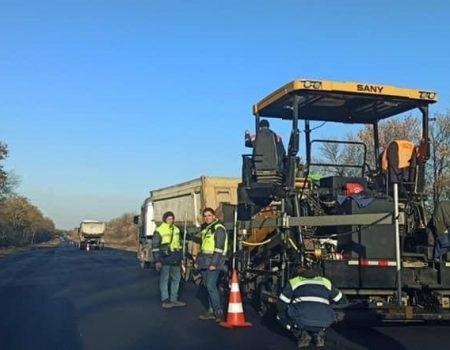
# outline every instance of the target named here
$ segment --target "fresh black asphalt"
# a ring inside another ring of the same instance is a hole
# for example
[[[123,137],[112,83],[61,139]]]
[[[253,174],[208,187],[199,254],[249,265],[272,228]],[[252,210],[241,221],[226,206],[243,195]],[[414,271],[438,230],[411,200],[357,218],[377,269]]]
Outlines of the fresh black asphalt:
[[[133,253],[109,249],[101,251],[81,251],[70,245],[64,244],[56,248],[40,249],[17,254],[0,260],[0,350],[44,349],[71,350],[85,349],[102,350],[201,349],[222,350],[259,349],[296,349],[295,342],[272,322],[263,322],[249,306],[245,306],[247,318],[255,324],[251,329],[224,329],[211,322],[199,321],[196,316],[203,311],[201,299],[197,286],[188,284],[183,287],[182,300],[189,302],[186,308],[163,310],[160,305],[157,283],[158,277],[154,270],[140,270]],[[450,349],[450,326],[444,325],[425,326],[419,325],[393,325],[380,327],[338,327],[328,331],[328,349],[424,349],[431,348]]]

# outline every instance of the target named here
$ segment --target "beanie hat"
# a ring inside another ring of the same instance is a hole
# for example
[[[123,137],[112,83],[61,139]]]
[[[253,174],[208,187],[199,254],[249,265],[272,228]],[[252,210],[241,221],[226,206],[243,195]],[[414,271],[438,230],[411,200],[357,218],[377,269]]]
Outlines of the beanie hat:
[[[175,216],[173,212],[172,211],[168,211],[164,213],[162,217],[162,221],[165,222],[166,222],[166,220],[170,217],[176,218],[175,217]]]

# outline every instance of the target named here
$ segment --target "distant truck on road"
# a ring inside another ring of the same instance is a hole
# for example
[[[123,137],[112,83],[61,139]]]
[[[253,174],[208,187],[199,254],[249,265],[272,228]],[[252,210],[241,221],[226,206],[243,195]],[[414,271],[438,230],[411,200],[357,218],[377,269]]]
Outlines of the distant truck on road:
[[[152,261],[151,248],[151,239],[156,228],[161,222],[163,214],[167,211],[172,211],[175,216],[175,223],[183,233],[184,229],[191,230],[194,228],[199,228],[202,222],[202,210],[208,206],[216,210],[219,218],[230,215],[229,211],[232,210],[237,203],[237,187],[241,180],[236,178],[214,177],[203,176],[196,179],[167,187],[150,191],[150,196],[144,202],[142,206],[140,215],[134,217],[134,221],[138,226],[138,247],[137,258],[142,268],[148,267]]]
[[[104,222],[92,220],[85,220],[80,223],[80,226],[78,230],[80,242],[79,246],[80,250],[87,249],[103,249],[104,245],[104,234],[106,229],[106,225]]]

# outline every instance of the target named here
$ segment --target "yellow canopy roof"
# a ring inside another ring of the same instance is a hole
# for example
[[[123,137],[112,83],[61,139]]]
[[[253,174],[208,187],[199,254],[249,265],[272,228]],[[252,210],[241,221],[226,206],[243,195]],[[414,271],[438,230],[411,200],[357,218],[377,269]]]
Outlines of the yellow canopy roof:
[[[418,107],[437,102],[437,93],[427,90],[419,90],[399,88],[393,86],[352,82],[337,82],[318,80],[301,79],[290,82],[272,93],[254,105],[253,110],[255,115],[266,117],[292,119],[292,109],[294,96],[298,96],[299,106],[299,118],[313,120],[353,123],[369,123],[396,115]]]

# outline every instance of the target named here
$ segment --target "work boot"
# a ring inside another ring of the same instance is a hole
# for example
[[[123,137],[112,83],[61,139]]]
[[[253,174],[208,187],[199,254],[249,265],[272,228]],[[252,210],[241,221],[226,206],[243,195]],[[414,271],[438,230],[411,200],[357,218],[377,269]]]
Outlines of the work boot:
[[[298,348],[304,348],[308,347],[311,343],[312,338],[310,334],[306,331],[302,331],[299,339],[297,345]]]
[[[174,306],[173,303],[172,303],[167,299],[163,301],[162,304],[162,308],[167,309],[172,308]]]
[[[171,303],[173,307],[183,307],[187,305],[186,303],[178,300],[174,301],[171,302]]]
[[[206,313],[200,315],[199,318],[201,320],[215,320],[215,318],[216,318],[213,310],[211,309],[207,310],[209,311],[204,312]]]
[[[314,342],[316,347],[324,347],[325,345],[325,333],[324,331],[320,331],[320,332],[314,334]]]
[[[217,323],[224,322],[224,314],[222,310],[217,310],[214,312],[215,316],[215,320]]]

